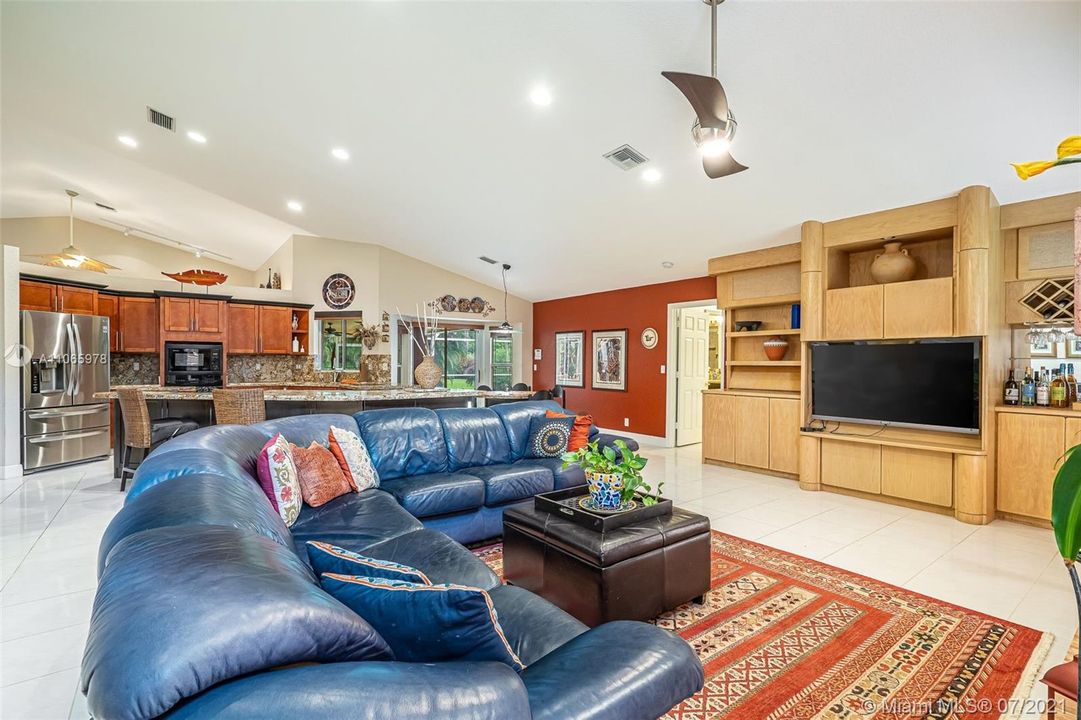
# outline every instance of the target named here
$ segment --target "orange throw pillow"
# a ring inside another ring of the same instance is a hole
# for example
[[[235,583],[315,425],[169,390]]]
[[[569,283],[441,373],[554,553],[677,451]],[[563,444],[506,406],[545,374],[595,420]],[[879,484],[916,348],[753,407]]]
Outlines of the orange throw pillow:
[[[313,440],[309,447],[303,448],[293,445],[292,450],[294,463],[296,467],[303,501],[313,507],[318,507],[340,496],[354,491],[353,486],[345,476],[337,460],[328,448]]]
[[[553,418],[563,418],[574,417],[575,419],[568,442],[567,451],[574,452],[584,447],[588,444],[589,433],[593,423],[593,419],[591,415],[575,415],[559,413],[551,410],[546,410],[546,417]]]

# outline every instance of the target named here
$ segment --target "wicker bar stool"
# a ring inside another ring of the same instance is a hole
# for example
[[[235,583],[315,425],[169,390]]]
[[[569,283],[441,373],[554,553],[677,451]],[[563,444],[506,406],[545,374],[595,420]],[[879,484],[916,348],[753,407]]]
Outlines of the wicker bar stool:
[[[262,422],[266,419],[264,392],[262,388],[245,388],[243,389],[213,389],[212,393],[215,418],[216,424],[232,424],[247,425]]]
[[[151,419],[143,390],[135,388],[119,388],[117,392],[124,425],[124,442],[123,459],[121,467],[121,491],[125,491],[128,474],[134,474],[135,470],[151,449],[176,436],[198,428],[198,424],[190,420],[171,418]],[[139,461],[132,465],[132,449],[142,450]]]

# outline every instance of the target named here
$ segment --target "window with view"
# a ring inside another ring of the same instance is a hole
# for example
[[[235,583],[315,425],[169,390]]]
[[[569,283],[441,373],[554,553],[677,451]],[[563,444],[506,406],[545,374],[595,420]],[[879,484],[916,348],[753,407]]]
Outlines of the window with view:
[[[440,329],[432,332],[429,336],[435,361],[443,368],[444,376],[441,386],[450,389],[474,389],[478,386],[477,363],[478,331],[474,329]]]
[[[319,370],[358,371],[360,368],[363,344],[363,319],[361,315],[320,318],[317,312],[319,346]]]
[[[510,390],[513,383],[513,336],[504,334],[491,334],[491,387],[495,390]]]

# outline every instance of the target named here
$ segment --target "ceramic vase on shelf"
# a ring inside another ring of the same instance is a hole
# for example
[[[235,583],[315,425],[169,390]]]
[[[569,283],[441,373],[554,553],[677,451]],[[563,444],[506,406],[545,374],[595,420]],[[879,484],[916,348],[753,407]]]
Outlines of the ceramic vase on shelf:
[[[443,375],[442,367],[429,355],[425,355],[420,363],[416,368],[414,372],[415,380],[418,386],[424,389],[431,389],[436,387],[442,379]]]
[[[773,361],[778,361],[783,360],[787,352],[789,345],[788,341],[778,336],[774,336],[763,342],[763,349],[768,360]]]
[[[623,477],[621,473],[606,473],[586,472],[586,478],[593,507],[602,510],[618,510],[622,504]]]
[[[909,254],[907,249],[903,249],[900,242],[892,241],[885,243],[883,252],[875,256],[870,269],[872,277],[877,283],[882,284],[911,280],[915,276],[917,269],[916,261]]]

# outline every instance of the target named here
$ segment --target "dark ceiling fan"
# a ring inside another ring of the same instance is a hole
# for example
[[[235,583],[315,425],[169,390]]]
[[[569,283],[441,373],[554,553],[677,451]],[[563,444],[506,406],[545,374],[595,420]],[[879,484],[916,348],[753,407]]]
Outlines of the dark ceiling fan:
[[[749,169],[732,158],[729,149],[736,130],[737,124],[728,104],[723,87],[716,77],[717,21],[717,6],[725,0],[703,0],[711,9],[711,75],[707,76],[663,70],[662,75],[676,86],[689,101],[697,116],[692,128],[692,135],[702,157],[704,170],[708,177],[715,179],[737,173]]]

